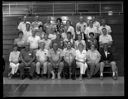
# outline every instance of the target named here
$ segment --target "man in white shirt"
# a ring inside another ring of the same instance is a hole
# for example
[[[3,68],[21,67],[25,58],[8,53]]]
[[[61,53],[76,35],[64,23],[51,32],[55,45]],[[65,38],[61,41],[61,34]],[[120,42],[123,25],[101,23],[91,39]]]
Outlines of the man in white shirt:
[[[97,28],[93,26],[93,21],[91,19],[89,22],[89,25],[86,29],[84,33],[85,33],[86,39],[90,38],[89,33],[92,32],[93,32],[95,36],[93,37],[97,38],[98,35]]]
[[[37,49],[36,56],[37,61],[36,66],[36,70],[37,76],[39,79],[40,73],[40,68],[42,68],[42,73],[40,74],[44,74],[46,77],[48,63],[47,60],[48,62],[48,51],[49,50],[45,49],[45,43],[40,43],[39,45],[40,47],[38,51]]]
[[[95,45],[91,45],[91,49],[87,51],[87,63],[89,68],[88,69],[88,77],[89,79],[98,72],[100,67],[99,63],[101,56],[97,49],[96,50]],[[90,70],[89,71],[89,69],[90,69]]]
[[[67,20],[66,22],[67,32],[71,32],[73,40],[74,38],[75,40],[75,31],[73,26],[71,26],[71,24],[70,20]]]
[[[101,34],[100,33],[100,29],[99,31],[100,25],[100,23],[96,17],[93,17],[93,26],[97,28],[97,33]]]
[[[109,48],[112,44],[112,40],[113,42],[112,37],[111,35],[107,33],[107,29],[105,28],[103,28],[102,31],[103,34],[99,36],[99,39],[100,47],[104,47],[102,46],[107,43],[109,46]]]
[[[48,34],[46,32],[44,35],[44,39],[42,39],[38,42],[41,43],[45,43],[45,49],[49,50],[51,46],[52,42],[51,39],[48,38]]]
[[[108,34],[111,34],[112,30],[110,26],[106,24],[106,20],[104,19],[102,19],[101,24],[103,24],[99,27],[100,33],[101,34],[103,34],[102,29],[105,28],[106,28]]]
[[[29,37],[27,41],[30,45],[30,49],[36,51],[38,48],[38,44],[40,40],[40,37],[36,35],[36,31],[33,30],[32,32],[32,36]]]
[[[84,39],[84,32],[87,26],[87,24],[88,23],[84,22],[83,16],[81,16],[79,17],[80,23],[79,21],[76,25],[76,34],[79,35],[77,34],[82,34],[82,39]]]
[[[32,22],[32,26],[33,30],[38,30],[39,29],[39,25],[43,25],[41,21],[39,21],[39,16],[35,16],[35,20],[36,21]]]
[[[74,79],[75,79],[75,70],[76,66],[75,61],[75,49],[72,47],[70,42],[68,42],[67,46],[68,47],[63,50],[64,62],[64,72],[66,79],[67,77],[68,79],[70,74],[70,78]],[[69,74],[69,75],[68,76],[68,74]],[[72,74],[72,75],[71,76],[71,74]]]
[[[32,36],[32,31],[30,22],[26,22],[26,28],[23,32],[23,38],[25,43],[27,43],[28,38],[31,36]]]
[[[83,44],[85,49],[86,49],[86,44],[84,40],[82,40],[82,37],[80,33],[78,36],[78,40],[75,41],[75,49],[78,49],[78,44],[81,43]]]
[[[22,31],[26,30],[26,22],[29,22],[25,20],[27,19],[27,16],[24,16],[23,19],[23,21],[19,23],[18,28],[18,30],[24,32]]]
[[[78,50],[76,50],[76,64],[80,69],[80,80],[82,80],[83,73],[84,75],[87,68],[86,57],[86,50],[84,49],[84,45],[81,43],[79,43],[78,48]]]
[[[10,51],[9,59],[11,71],[8,76],[9,76],[10,79],[16,72],[17,74],[17,72],[19,65],[19,58],[20,52],[16,49],[18,48],[17,45],[14,45],[13,51],[11,53]]]

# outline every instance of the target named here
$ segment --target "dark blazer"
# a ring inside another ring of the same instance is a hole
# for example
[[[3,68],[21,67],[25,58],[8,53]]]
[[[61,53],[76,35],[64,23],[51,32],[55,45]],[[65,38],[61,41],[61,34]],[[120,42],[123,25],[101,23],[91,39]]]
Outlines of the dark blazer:
[[[106,57],[104,49],[103,48],[99,50],[100,54],[101,54],[101,58],[100,62],[105,61],[109,61],[110,62],[114,60],[114,59],[113,55],[112,50],[108,49],[107,57]]]

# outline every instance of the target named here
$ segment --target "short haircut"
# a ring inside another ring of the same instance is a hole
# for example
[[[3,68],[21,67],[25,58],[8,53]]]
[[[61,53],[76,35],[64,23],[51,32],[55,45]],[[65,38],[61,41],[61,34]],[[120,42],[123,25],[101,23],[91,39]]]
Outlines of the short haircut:
[[[20,32],[19,30],[18,35],[22,34],[23,36],[23,32],[21,30]]]
[[[79,42],[78,47],[81,45],[84,47],[84,46],[81,42],[80,44]]]
[[[92,34],[94,37],[94,33],[92,31],[91,33],[90,31],[89,36]]]
[[[61,18],[57,18],[56,21],[60,20],[58,21],[62,22],[62,19]]]
[[[17,44],[14,44],[13,47],[14,49],[14,47],[18,47]]]
[[[41,26],[43,29],[43,25],[39,25],[38,27],[40,28]]]
[[[67,36],[69,33],[71,36],[71,32],[67,32]]]

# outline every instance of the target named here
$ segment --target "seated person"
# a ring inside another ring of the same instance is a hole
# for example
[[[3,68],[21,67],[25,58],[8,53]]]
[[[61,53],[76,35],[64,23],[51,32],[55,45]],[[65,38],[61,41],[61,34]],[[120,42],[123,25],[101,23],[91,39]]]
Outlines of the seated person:
[[[58,79],[61,79],[61,76],[60,75],[63,69],[64,64],[63,63],[62,61],[61,63],[62,59],[62,50],[58,48],[58,47],[57,43],[53,43],[53,48],[49,50],[49,58],[50,62],[48,66],[48,69],[52,75],[52,79],[55,79],[55,74],[54,69],[58,68],[56,69],[58,69],[58,75],[57,73]]]
[[[57,35],[57,30],[56,32],[55,28],[53,28],[53,33],[49,34],[48,37],[49,39],[54,40],[56,39]]]
[[[72,38],[71,32],[67,32],[67,39],[64,39],[64,48],[68,47],[67,46],[67,43],[70,42],[71,42],[72,46],[74,46],[74,40]]]
[[[32,79],[33,77],[33,76],[35,69],[35,59],[36,59],[34,51],[30,49],[30,47],[29,43],[26,43],[25,47],[26,48],[22,50],[20,54],[21,64],[19,66],[20,74],[20,78],[23,79],[25,78],[24,73],[24,68],[26,67],[30,67],[29,72],[29,78]]]
[[[94,37],[94,33],[92,32],[89,33],[90,38],[87,39],[87,49],[91,49],[90,48],[91,45],[95,45],[96,47],[97,48],[98,48],[98,44],[96,39]]]
[[[14,45],[13,49],[14,50],[10,52],[9,59],[10,65],[9,65],[11,69],[11,71],[8,75],[10,79],[11,79],[14,74],[18,72],[17,71],[19,66],[19,58],[20,52],[16,49],[18,49],[17,45]]]
[[[37,78],[39,78],[40,77],[40,68],[42,68],[42,73],[41,74],[44,74],[46,76],[47,71],[48,59],[48,51],[49,50],[45,49],[45,43],[40,43],[39,46],[39,50],[37,50],[36,55],[37,63],[36,64],[36,68]]]
[[[96,50],[95,45],[91,45],[91,49],[87,51],[87,57],[86,55],[88,67],[88,77],[89,79],[93,77],[92,76],[96,74],[99,70],[100,66],[99,63],[101,56],[97,49]]]
[[[109,48],[112,44],[112,40],[113,42],[112,37],[111,35],[107,33],[107,29],[105,28],[102,29],[103,35],[102,33],[99,37],[99,41],[100,47],[104,47],[102,46],[107,43],[109,46]]]
[[[116,62],[114,60],[113,54],[111,50],[109,49],[108,48],[107,44],[104,44],[103,48],[101,49],[100,50],[101,57],[100,64],[100,78],[102,81],[103,77],[103,73],[104,67],[106,64],[110,64],[112,69],[113,75],[112,76],[115,81],[117,78],[117,73],[116,68],[117,70]]]
[[[78,49],[76,51],[76,64],[80,69],[80,80],[82,80],[82,75],[86,73],[85,72],[87,68],[86,57],[86,53],[87,53],[85,49],[84,50],[84,45],[81,43],[78,44]]]
[[[52,43],[55,43],[53,42],[57,43],[59,48],[62,49],[63,49],[64,43],[63,39],[62,39],[60,34],[57,34],[57,38],[54,40],[52,40]]]
[[[67,45],[67,49],[66,47],[63,51],[64,61],[64,66],[65,64],[64,69],[65,77],[68,78],[69,78],[69,75],[66,75],[70,73],[72,74],[72,79],[75,79],[75,70],[76,66],[75,61],[75,50],[76,49],[72,48],[70,41]],[[71,71],[70,72],[70,70],[71,70]]]
[[[44,35],[44,39],[42,39],[38,42],[41,43],[45,43],[45,49],[49,50],[51,47],[52,43],[51,39],[48,38],[48,34],[46,32]]]
[[[75,41],[75,49],[78,49],[78,44],[81,43],[83,44],[85,49],[86,49],[86,44],[84,40],[82,40],[82,35],[80,33],[78,36],[78,40]]]
[[[38,31],[36,35],[37,35],[41,38],[44,38],[44,34],[45,34],[43,25],[39,25],[38,29],[39,28],[37,31]]]
[[[18,38],[14,39],[14,45],[17,45],[18,49],[18,51],[21,51],[24,47],[24,42],[25,44],[23,37],[23,32],[21,30],[18,35]]]

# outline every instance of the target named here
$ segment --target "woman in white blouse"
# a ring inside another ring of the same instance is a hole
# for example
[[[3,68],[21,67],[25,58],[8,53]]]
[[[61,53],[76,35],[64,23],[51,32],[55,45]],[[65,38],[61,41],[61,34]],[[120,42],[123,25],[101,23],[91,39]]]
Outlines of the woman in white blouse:
[[[85,74],[86,68],[87,70],[86,57],[86,50],[84,49],[84,45],[81,43],[79,43],[78,46],[78,50],[76,50],[76,64],[79,68],[80,66],[80,80],[82,80],[82,75]]]

